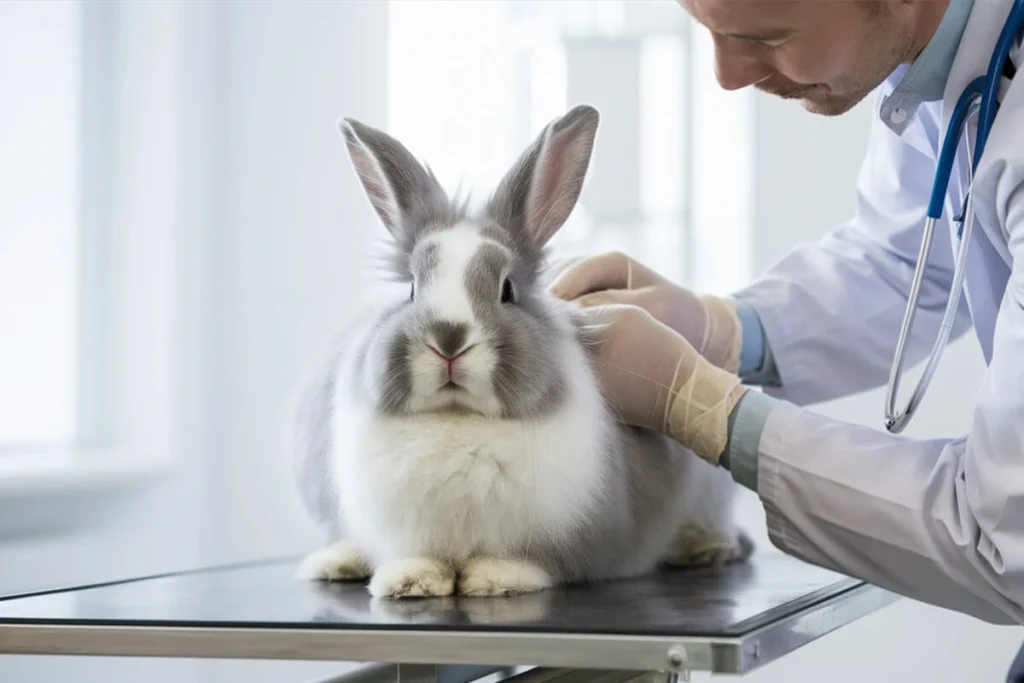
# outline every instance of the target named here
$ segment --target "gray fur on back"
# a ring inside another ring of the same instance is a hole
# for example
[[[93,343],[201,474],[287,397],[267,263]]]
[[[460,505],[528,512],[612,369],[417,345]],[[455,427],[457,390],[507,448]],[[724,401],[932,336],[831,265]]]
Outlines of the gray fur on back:
[[[342,534],[339,505],[333,470],[330,464],[333,445],[331,424],[339,360],[344,351],[341,342],[335,344],[322,363],[300,384],[292,409],[291,450],[300,499],[307,511],[326,536],[328,542],[339,540]]]

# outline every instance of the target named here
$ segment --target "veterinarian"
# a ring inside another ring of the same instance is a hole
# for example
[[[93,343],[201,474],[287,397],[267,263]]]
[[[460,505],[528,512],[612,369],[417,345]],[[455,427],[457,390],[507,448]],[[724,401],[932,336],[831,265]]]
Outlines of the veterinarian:
[[[1011,79],[1019,67],[1023,0],[913,0],[786,2],[680,0],[685,10],[712,33],[718,83],[729,91],[747,86],[801,102],[810,113],[839,116],[874,92],[874,116],[857,188],[857,212],[816,244],[796,249],[742,290],[727,298],[693,294],[619,253],[583,259],[561,275],[552,288],[560,298],[579,301],[595,319],[608,325],[600,352],[603,378],[623,421],[666,432],[710,462],[730,469],[736,481],[759,493],[772,542],[791,555],[862,579],[912,598],[1001,624],[1024,624],[1024,78]],[[940,324],[951,296],[949,339],[974,329],[988,367],[978,396],[932,396],[933,400],[956,401],[972,413],[969,433],[957,439],[912,439],[899,434],[909,415],[905,397],[879,409],[879,428],[858,426],[815,414],[805,406],[888,384],[894,364],[900,372],[945,346]],[[964,92],[981,94],[994,93],[964,127],[947,134]],[[981,141],[984,146],[970,185],[969,160]],[[976,133],[990,109],[994,114],[983,142]],[[907,307],[916,313],[901,345]],[[970,201],[965,222],[958,222],[969,185]],[[932,226],[930,248],[918,256]],[[954,275],[963,272],[962,295]]]

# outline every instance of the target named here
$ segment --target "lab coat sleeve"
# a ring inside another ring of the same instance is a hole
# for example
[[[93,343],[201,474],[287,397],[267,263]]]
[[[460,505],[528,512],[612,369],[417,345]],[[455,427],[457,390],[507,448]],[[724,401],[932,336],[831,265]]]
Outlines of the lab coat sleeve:
[[[922,601],[966,613],[993,623],[1024,623],[1024,253],[1024,177],[1013,184],[998,181],[998,222],[1008,227],[1014,264],[995,327],[993,355],[975,402],[969,434],[957,439],[913,439],[870,428],[844,423],[751,390],[740,404],[749,420],[763,423],[755,455],[735,451],[731,454],[736,479],[753,476],[764,507],[771,541],[787,553]]]
[[[932,157],[890,131],[875,116],[857,184],[855,216],[829,232],[820,242],[799,247],[777,262],[750,285],[735,293],[735,298],[755,310],[764,331],[766,345],[778,377],[763,375],[747,383],[765,384],[765,393],[805,406],[881,386],[887,380],[921,242],[926,206],[935,163]],[[904,368],[925,357],[936,336],[948,296],[953,272],[953,258],[946,215],[936,226]],[[951,335],[953,340],[970,327],[968,308],[961,303]],[[918,126],[938,125],[934,121],[920,120]]]

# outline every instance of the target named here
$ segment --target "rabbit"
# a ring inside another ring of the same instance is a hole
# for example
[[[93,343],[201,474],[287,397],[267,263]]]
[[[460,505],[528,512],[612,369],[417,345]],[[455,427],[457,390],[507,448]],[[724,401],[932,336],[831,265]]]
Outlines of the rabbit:
[[[300,498],[326,535],[326,544],[302,559],[296,576],[311,581],[365,581],[372,598],[518,595],[569,585],[638,577],[671,566],[717,565],[747,560],[754,548],[749,536],[734,525],[732,507],[737,486],[725,469],[712,466],[666,436],[619,423],[599,384],[593,353],[600,331],[583,323],[575,305],[555,299],[545,287],[546,245],[570,215],[581,193],[600,121],[596,108],[580,104],[548,124],[508,171],[480,211],[448,196],[432,172],[390,135],[347,117],[338,124],[357,176],[377,217],[390,234],[390,270],[402,293],[375,305],[366,322],[350,326],[355,335],[338,345],[300,389],[293,414],[292,439]]]

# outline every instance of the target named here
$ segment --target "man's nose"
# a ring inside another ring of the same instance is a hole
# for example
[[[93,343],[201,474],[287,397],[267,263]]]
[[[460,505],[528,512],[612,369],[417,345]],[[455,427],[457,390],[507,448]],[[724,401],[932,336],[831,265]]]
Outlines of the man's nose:
[[[722,88],[731,91],[740,89],[760,82],[771,76],[773,72],[771,66],[750,56],[728,52],[719,42],[715,48],[715,68],[716,78]]]

